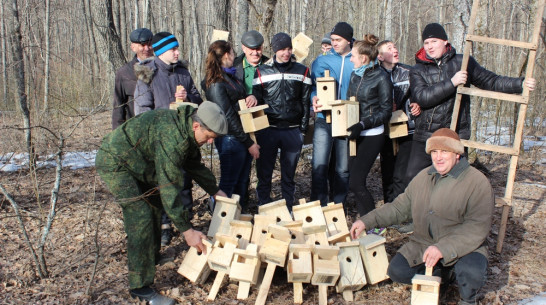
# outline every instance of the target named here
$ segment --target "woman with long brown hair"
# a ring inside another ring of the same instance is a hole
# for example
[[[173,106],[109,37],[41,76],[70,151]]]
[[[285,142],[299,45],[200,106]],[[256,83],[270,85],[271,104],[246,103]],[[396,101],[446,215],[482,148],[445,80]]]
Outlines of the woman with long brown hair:
[[[240,205],[246,211],[246,200],[252,159],[259,158],[259,147],[243,130],[238,112],[240,109],[238,103],[239,99],[245,99],[248,108],[257,105],[256,98],[252,95],[247,95],[242,81],[236,78],[235,74],[236,70],[233,66],[235,55],[233,48],[229,42],[221,40],[214,42],[210,45],[206,60],[206,73],[203,86],[207,100],[211,101],[219,105],[225,113],[228,123],[228,135],[215,139],[215,144],[219,154],[221,174],[219,186],[227,195],[237,194],[241,197]]]

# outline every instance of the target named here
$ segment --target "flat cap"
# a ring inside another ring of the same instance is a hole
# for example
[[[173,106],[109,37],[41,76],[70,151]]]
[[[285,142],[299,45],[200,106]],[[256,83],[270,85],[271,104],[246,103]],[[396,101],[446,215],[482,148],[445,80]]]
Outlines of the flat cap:
[[[131,32],[130,37],[130,41],[134,43],[143,43],[150,42],[153,36],[153,34],[150,29],[144,28],[139,28]]]
[[[330,39],[331,34],[330,32],[328,33],[326,33],[322,39],[321,43],[323,44],[327,44],[331,45],[331,37]]]
[[[228,127],[227,120],[224,113],[220,107],[216,104],[209,101],[205,101],[200,104],[197,110],[197,115],[201,120],[208,128],[219,136],[226,135],[228,131]]]
[[[257,31],[253,30],[252,30],[243,34],[242,38],[241,39],[241,43],[247,47],[252,49],[260,47],[263,44],[264,40],[263,36]]]

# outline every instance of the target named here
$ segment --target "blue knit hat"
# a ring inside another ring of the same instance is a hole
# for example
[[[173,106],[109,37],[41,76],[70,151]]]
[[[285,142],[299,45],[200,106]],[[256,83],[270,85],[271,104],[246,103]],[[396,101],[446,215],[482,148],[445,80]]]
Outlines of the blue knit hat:
[[[155,34],[152,39],[152,46],[155,56],[159,56],[167,51],[171,49],[179,46],[179,44],[175,36],[168,32],[162,32]]]

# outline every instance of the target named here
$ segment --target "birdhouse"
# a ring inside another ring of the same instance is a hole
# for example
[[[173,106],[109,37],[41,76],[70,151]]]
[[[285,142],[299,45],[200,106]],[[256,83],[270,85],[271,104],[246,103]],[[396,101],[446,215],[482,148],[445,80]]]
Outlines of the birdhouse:
[[[345,242],[349,242],[351,241],[350,232],[348,231],[346,232],[341,232],[339,233],[328,237],[328,243],[331,245],[336,245],[339,243]]]
[[[432,276],[432,267],[427,267],[426,274],[424,275],[417,274],[413,277],[412,282],[411,305],[437,305],[439,300],[439,292],[441,281],[441,277],[436,276]]]
[[[234,236],[239,240],[238,245],[238,249],[245,249],[249,243],[252,235],[252,230],[253,226],[250,221],[232,220],[230,223],[230,228],[229,235]]]
[[[212,244],[207,240],[202,240],[202,242],[206,248],[206,253],[200,252],[199,253],[195,247],[190,247],[181,264],[178,270],[178,273],[187,278],[191,282],[195,284],[203,284],[208,277],[211,271],[210,267],[208,265],[207,260],[212,250]]]
[[[213,29],[213,31],[211,39],[211,43],[220,40],[228,41],[229,39],[229,32],[227,31]]]
[[[218,233],[212,250],[208,258],[209,267],[213,270],[218,271],[208,296],[207,299],[211,301],[215,299],[223,280],[224,276],[229,273],[233,255],[238,243],[238,239],[235,237]]]
[[[271,215],[276,217],[276,223],[285,222],[289,222],[293,221],[292,217],[286,205],[286,199],[280,199],[282,200],[275,201],[258,207],[259,214],[264,215]]]
[[[340,275],[340,267],[338,257],[338,255],[340,248],[336,246],[322,246],[318,245],[313,247],[313,275],[311,281],[312,285],[321,285],[334,286]]]
[[[263,244],[267,236],[268,230],[269,225],[276,223],[276,217],[271,215],[263,215],[256,214],[254,217],[254,224],[252,232],[251,243],[258,245],[259,249]]]
[[[321,208],[320,201],[314,201],[293,206],[292,211],[293,209],[294,220],[302,220],[302,229],[305,234],[310,234],[318,232],[326,232],[326,221],[323,213]]]
[[[329,102],[332,112],[332,137],[342,137],[349,136],[347,129],[360,121],[359,116],[359,104],[356,100],[355,97],[351,97],[349,101],[343,100],[337,100]]]
[[[392,112],[391,118],[389,122],[389,137],[392,139],[400,137],[403,137],[408,135],[408,127],[407,123],[409,119],[405,112],[401,110],[399,110]]]
[[[312,261],[312,250],[311,246],[303,244],[291,244],[289,247],[288,261],[287,266],[287,272],[288,282],[293,283],[294,291],[294,303],[299,304],[303,303],[303,290],[302,283],[309,283],[313,274]]]
[[[305,243],[311,246],[317,246],[319,245],[324,246],[328,246],[329,245],[328,236],[327,238],[326,228],[324,231],[315,233],[305,234],[306,241]]]
[[[264,110],[270,106],[266,105],[261,105],[249,108],[247,108],[244,98],[243,100],[239,100],[240,111],[238,112],[240,117],[242,126],[245,133],[249,133],[253,141],[256,143],[254,132],[269,127],[269,122]]]
[[[324,73],[324,77],[320,77],[316,78],[316,83],[317,95],[318,99],[317,104],[321,105],[323,106],[319,109],[323,111],[328,111],[332,109],[329,103],[336,100],[336,81],[334,77],[330,77],[330,71],[325,69]]]
[[[303,32],[301,32],[292,40],[293,48],[293,54],[295,55],[297,62],[301,63],[308,56],[309,52],[309,48],[313,41],[310,37],[306,36]]]
[[[342,204],[329,203],[328,205],[322,208],[322,209],[327,226],[327,231],[329,236],[333,236],[339,233],[350,232],[347,223],[346,218]]]
[[[384,246],[386,239],[383,237],[378,235],[370,234],[371,235],[366,235],[358,239],[360,252],[364,265],[367,281],[370,284],[375,284],[389,278],[387,274],[388,262],[387,254]]]
[[[239,281],[239,286],[237,299],[244,299],[248,298],[250,286],[256,284],[261,263],[257,251],[257,245],[253,244],[249,244],[246,249],[235,249],[233,258],[229,274],[230,279],[237,281]]]
[[[224,197],[220,196],[216,196],[216,203],[208,231],[207,236],[211,237],[215,237],[217,233],[225,234],[229,234],[230,228],[230,221],[238,219],[241,212],[241,208],[239,204],[239,195],[234,194],[231,198]]]
[[[268,231],[267,236],[263,244],[259,250],[260,257],[262,262],[272,263],[279,266],[284,266],[288,249],[291,239],[291,235],[288,229],[278,225],[273,224],[268,226]]]
[[[350,242],[345,242],[336,244],[340,249],[338,256],[340,267],[340,277],[336,287],[337,292],[350,291],[350,294],[344,293],[344,298],[352,298],[352,291],[360,290],[367,283],[364,268],[359,250],[359,242],[355,241]],[[346,300],[347,301],[353,301],[351,300]]]
[[[302,220],[297,220],[299,221],[283,222],[281,225],[286,228],[290,230],[289,231],[291,235],[291,244],[305,244],[306,242],[306,238],[303,232],[302,225]]]

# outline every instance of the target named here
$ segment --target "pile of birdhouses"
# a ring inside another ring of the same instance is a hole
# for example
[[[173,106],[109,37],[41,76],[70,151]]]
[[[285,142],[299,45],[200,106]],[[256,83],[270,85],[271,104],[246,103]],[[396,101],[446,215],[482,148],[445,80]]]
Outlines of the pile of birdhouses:
[[[319,201],[307,202],[302,198],[289,212],[285,200],[276,201],[259,207],[259,213],[253,216],[240,213],[239,196],[235,195],[231,198],[217,196],[216,203],[207,235],[212,241],[203,240],[207,253],[199,253],[192,247],[187,253],[178,271],[182,275],[195,284],[203,284],[208,278],[212,270],[217,272],[207,300],[214,300],[226,276],[231,280],[239,283],[237,299],[248,299],[251,287],[257,284],[263,274],[255,304],[265,304],[276,267],[286,268],[287,281],[294,284],[294,303],[303,303],[302,284],[307,283],[318,286],[319,296],[319,304],[327,304],[328,286],[335,286],[337,291],[348,301],[353,300],[353,292],[360,289],[367,284],[375,284],[388,278],[387,273],[388,262],[384,244],[386,238],[375,235],[364,235],[356,240],[351,240],[343,205],[331,203],[322,207]],[[261,266],[265,266],[265,273],[260,273]]]

